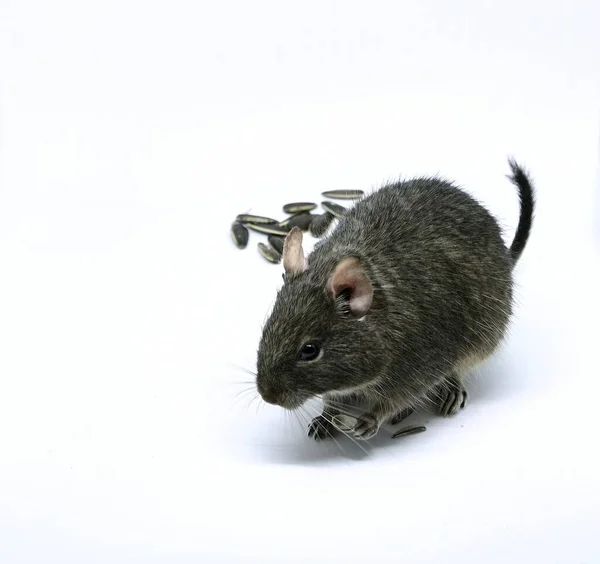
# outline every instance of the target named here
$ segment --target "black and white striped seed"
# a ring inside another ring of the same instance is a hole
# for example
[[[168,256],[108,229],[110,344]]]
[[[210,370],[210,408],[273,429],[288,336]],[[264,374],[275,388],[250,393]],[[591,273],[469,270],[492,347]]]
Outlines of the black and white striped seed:
[[[301,230],[306,231],[308,230],[311,223],[315,216],[307,212],[302,212],[292,216],[281,222],[278,225],[286,228],[291,230],[295,226],[299,227]]]
[[[330,191],[326,191],[322,193],[323,197],[334,199],[357,199],[364,195],[364,192],[360,190],[332,190]]]
[[[296,214],[302,212],[308,212],[313,210],[317,208],[317,204],[310,202],[297,202],[293,203],[289,203],[283,206],[283,210],[285,213]]]
[[[426,427],[424,426],[415,426],[413,427],[409,427],[401,430],[392,435],[392,439],[400,438],[406,436],[419,433],[426,431]]]
[[[320,215],[315,216],[313,220],[310,225],[309,230],[313,236],[318,238],[324,235],[334,219],[333,214],[327,212]]]
[[[268,241],[271,246],[278,252],[283,255],[283,249],[285,237],[274,235],[269,235],[268,237]]]
[[[240,214],[236,217],[236,221],[242,223],[246,224],[250,223],[255,224],[276,224],[277,220],[267,217],[250,214]]]
[[[276,224],[270,225],[272,224],[255,224],[249,223],[245,225],[250,229],[262,233],[283,236],[287,235],[289,228],[285,227]]]
[[[267,260],[272,263],[276,264],[280,262],[282,256],[276,249],[261,242],[258,242],[258,249],[261,255]]]
[[[249,233],[245,226],[238,222],[234,222],[231,227],[231,235],[234,242],[238,248],[243,249],[247,247],[249,237]]]
[[[325,201],[321,203],[321,207],[327,212],[329,212],[335,216],[335,217],[340,218],[345,215],[348,210],[344,207],[334,202]]]

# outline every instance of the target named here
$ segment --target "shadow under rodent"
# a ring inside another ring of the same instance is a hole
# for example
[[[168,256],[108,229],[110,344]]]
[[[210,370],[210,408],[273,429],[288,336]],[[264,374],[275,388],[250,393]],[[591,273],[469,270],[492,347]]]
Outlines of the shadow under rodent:
[[[360,400],[368,406],[352,430],[354,437],[365,440],[374,436],[382,425],[423,404],[434,405],[441,415],[453,415],[465,406],[468,398],[463,381],[472,369],[492,354],[503,339],[512,312],[513,290],[513,269],[526,244],[533,220],[534,193],[531,181],[521,167],[511,160],[511,182],[517,187],[520,201],[520,217],[515,237],[508,248],[503,241],[497,221],[480,203],[451,183],[437,178],[419,178],[387,185],[356,203],[341,219],[331,234],[317,244],[308,258],[303,255],[301,229],[293,228],[286,237],[282,254],[286,278],[263,330],[257,358],[257,389],[265,401],[293,410],[312,397],[323,397],[324,410],[309,426],[309,435],[319,440],[335,432],[335,417]]]

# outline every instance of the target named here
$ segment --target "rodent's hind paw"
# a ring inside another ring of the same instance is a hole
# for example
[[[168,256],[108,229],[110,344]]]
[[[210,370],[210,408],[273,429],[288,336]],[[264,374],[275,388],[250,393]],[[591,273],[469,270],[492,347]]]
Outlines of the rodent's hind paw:
[[[322,440],[331,437],[335,431],[335,428],[331,421],[322,415],[318,415],[320,416],[314,418],[309,425],[308,430],[308,436],[316,440]]]
[[[371,438],[376,435],[379,429],[380,425],[377,419],[373,416],[369,414],[365,414],[358,418],[357,422],[353,429],[353,433],[356,438],[362,440],[367,440]]]
[[[448,389],[444,390],[439,405],[439,413],[443,416],[452,416],[456,414],[468,404],[468,392],[460,385]]]

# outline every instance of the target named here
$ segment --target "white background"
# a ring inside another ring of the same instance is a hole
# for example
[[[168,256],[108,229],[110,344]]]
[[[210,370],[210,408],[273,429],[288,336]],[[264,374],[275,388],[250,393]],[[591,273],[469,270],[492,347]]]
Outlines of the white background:
[[[0,2],[0,561],[4,563],[357,562],[590,563],[600,561],[600,464],[598,451],[600,271],[593,231],[598,235],[600,4],[590,1],[253,2],[4,0]],[[515,189],[504,178],[510,153],[531,171],[538,189],[537,218],[530,243],[517,270],[518,304],[509,339],[470,384],[471,405],[454,419],[417,415],[429,428],[424,434],[392,442],[385,428],[364,454],[350,444],[312,444],[302,427],[278,409],[255,403],[242,367],[252,370],[261,327],[281,279],[281,267],[268,264],[256,252],[257,234],[243,253],[232,245],[228,229],[235,214],[246,211],[277,215],[285,201],[317,198],[324,188],[372,189],[399,176],[438,173],[457,180],[491,209],[513,237],[518,211]]]

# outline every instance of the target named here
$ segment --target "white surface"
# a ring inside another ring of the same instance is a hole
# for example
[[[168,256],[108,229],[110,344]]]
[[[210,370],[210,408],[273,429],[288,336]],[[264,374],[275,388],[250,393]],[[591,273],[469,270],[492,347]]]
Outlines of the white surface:
[[[16,1],[0,2],[0,561],[4,563],[336,562],[587,563],[600,561],[600,463],[598,459],[598,337],[600,270],[592,235],[594,199],[598,184],[600,9],[597,2],[250,2]],[[252,368],[261,326],[280,282],[280,270],[259,257],[254,234],[245,253],[233,248],[228,231],[232,217],[245,210],[275,215],[286,200],[317,198],[323,188],[371,188],[395,176],[439,172],[462,183],[502,220],[511,238],[517,218],[516,194],[504,177],[507,154],[514,154],[534,174],[539,201],[533,236],[518,269],[518,311],[506,346],[477,373],[469,408],[450,421],[421,415],[428,432],[392,442],[384,431],[364,455],[344,442],[345,456],[332,445],[309,443],[298,424],[273,407],[243,409],[252,395],[233,398],[248,378],[236,365]]]

